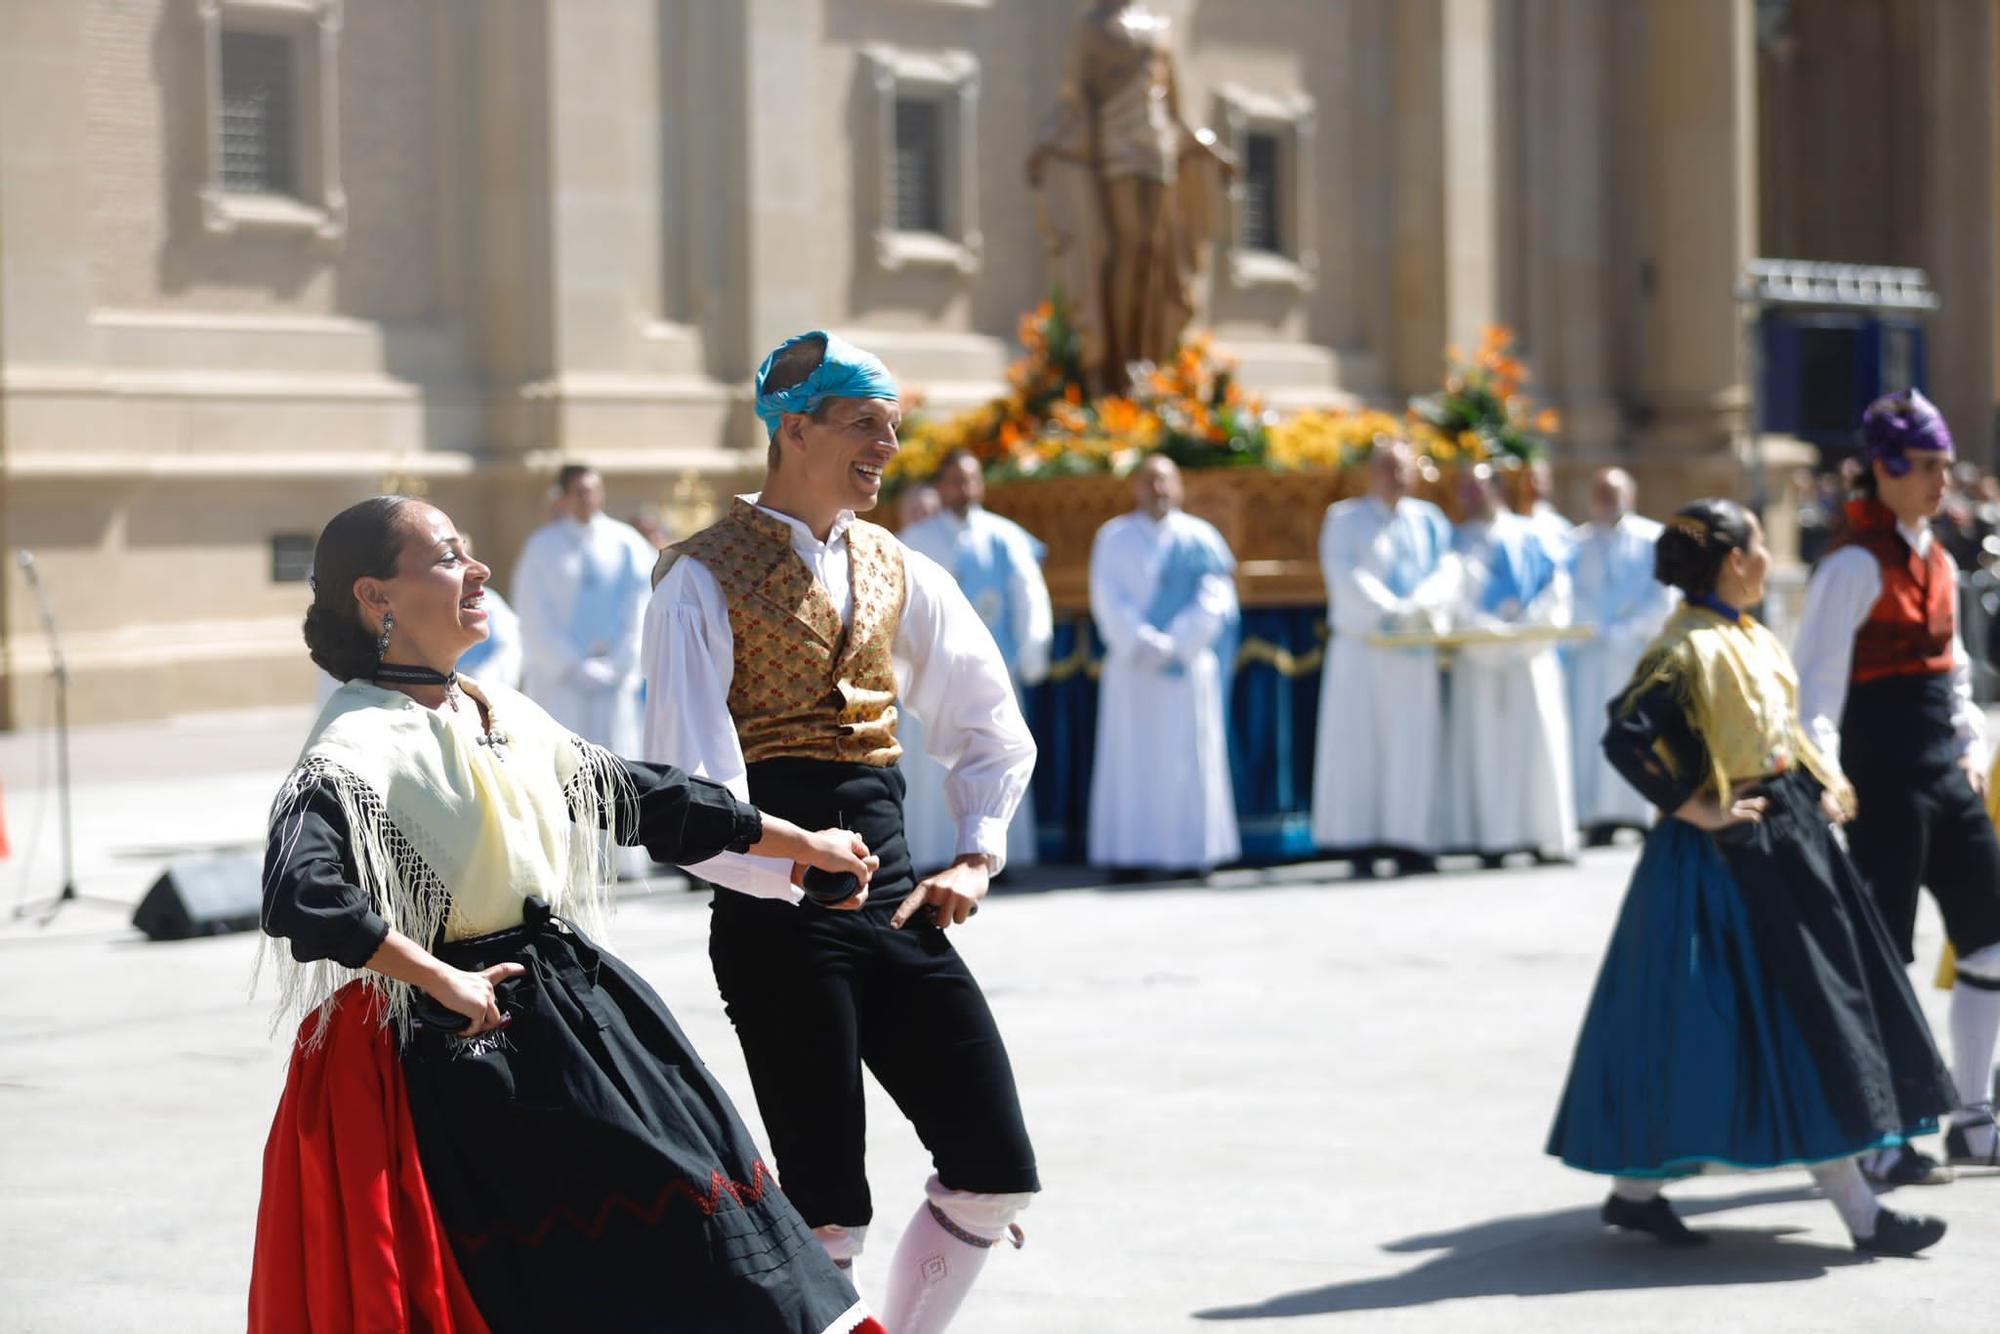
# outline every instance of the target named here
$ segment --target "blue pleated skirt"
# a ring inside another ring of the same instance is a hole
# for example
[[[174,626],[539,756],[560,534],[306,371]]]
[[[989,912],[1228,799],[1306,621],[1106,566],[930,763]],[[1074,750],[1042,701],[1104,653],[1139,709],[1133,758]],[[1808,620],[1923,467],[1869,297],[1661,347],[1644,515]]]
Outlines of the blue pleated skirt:
[[[1899,960],[1867,892],[1816,807],[1817,786],[1786,776],[1764,789],[1773,802],[1764,822],[1715,837],[1676,819],[1664,819],[1649,835],[1594,989],[1547,1151],[1584,1171],[1634,1177],[1674,1177],[1712,1169],[1769,1169],[1845,1157],[1936,1130],[1936,1117],[1954,1104],[1952,1089]]]

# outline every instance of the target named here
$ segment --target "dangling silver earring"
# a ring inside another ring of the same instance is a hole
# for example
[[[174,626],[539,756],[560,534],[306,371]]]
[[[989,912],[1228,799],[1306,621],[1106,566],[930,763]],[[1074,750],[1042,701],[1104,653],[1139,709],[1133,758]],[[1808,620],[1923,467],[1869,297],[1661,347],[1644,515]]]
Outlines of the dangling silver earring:
[[[376,645],[378,660],[385,660],[389,645],[391,632],[394,622],[392,612],[385,611],[381,630],[376,640]]]

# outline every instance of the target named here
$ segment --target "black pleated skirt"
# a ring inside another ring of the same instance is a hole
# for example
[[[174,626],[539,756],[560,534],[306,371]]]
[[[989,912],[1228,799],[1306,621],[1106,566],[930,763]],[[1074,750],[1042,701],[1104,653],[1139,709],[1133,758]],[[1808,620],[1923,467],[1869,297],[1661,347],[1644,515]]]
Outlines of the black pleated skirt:
[[[1764,820],[1711,835],[1675,819],[1662,820],[1649,836],[1590,1002],[1547,1151],[1586,1171],[1629,1176],[1678,1176],[1711,1167],[1766,1168],[1844,1157],[1931,1131],[1956,1098],[1902,964],[1872,899],[1818,807],[1819,786],[1795,770],[1763,785],[1770,804]]]
[[[497,1034],[468,1040],[423,1027],[404,1053],[408,1095],[426,1180],[469,1288],[495,1331],[674,1331],[678,1334],[824,1334],[857,1305],[855,1292],[786,1200],[729,1101],[658,996],[636,973],[531,902],[527,926],[440,947],[439,957],[467,971],[518,961],[528,972],[502,986],[501,999],[512,1023]]]

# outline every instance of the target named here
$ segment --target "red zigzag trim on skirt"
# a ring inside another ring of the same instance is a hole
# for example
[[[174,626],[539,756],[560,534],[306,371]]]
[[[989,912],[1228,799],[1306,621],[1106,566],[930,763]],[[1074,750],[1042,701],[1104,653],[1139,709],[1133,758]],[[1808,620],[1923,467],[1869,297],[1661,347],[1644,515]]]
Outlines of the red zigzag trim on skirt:
[[[524,1246],[540,1246],[557,1223],[566,1223],[592,1240],[599,1239],[610,1224],[613,1210],[618,1208],[645,1225],[657,1227],[673,1197],[682,1196],[707,1216],[713,1216],[720,1207],[725,1192],[740,1205],[752,1205],[759,1201],[772,1180],[768,1167],[760,1160],[754,1162],[752,1180],[747,1184],[727,1178],[718,1170],[712,1172],[708,1195],[702,1196],[687,1180],[674,1180],[661,1189],[650,1206],[642,1206],[623,1194],[615,1194],[604,1200],[593,1219],[587,1221],[567,1205],[558,1205],[532,1229],[525,1232],[506,1223],[497,1223],[485,1232],[470,1235],[453,1231],[454,1241],[468,1254],[476,1253],[500,1235]]]

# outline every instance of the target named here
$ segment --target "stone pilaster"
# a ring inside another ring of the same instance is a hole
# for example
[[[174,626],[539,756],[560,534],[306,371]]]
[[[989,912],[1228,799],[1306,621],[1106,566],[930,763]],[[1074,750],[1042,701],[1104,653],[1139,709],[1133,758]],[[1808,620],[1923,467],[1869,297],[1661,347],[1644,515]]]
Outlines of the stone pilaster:
[[[1390,163],[1393,198],[1390,241],[1391,321],[1388,337],[1390,388],[1399,393],[1417,392],[1436,385],[1445,344],[1472,345],[1497,312],[1495,72],[1493,0],[1396,0],[1392,22],[1393,77],[1390,115],[1395,147]]]

